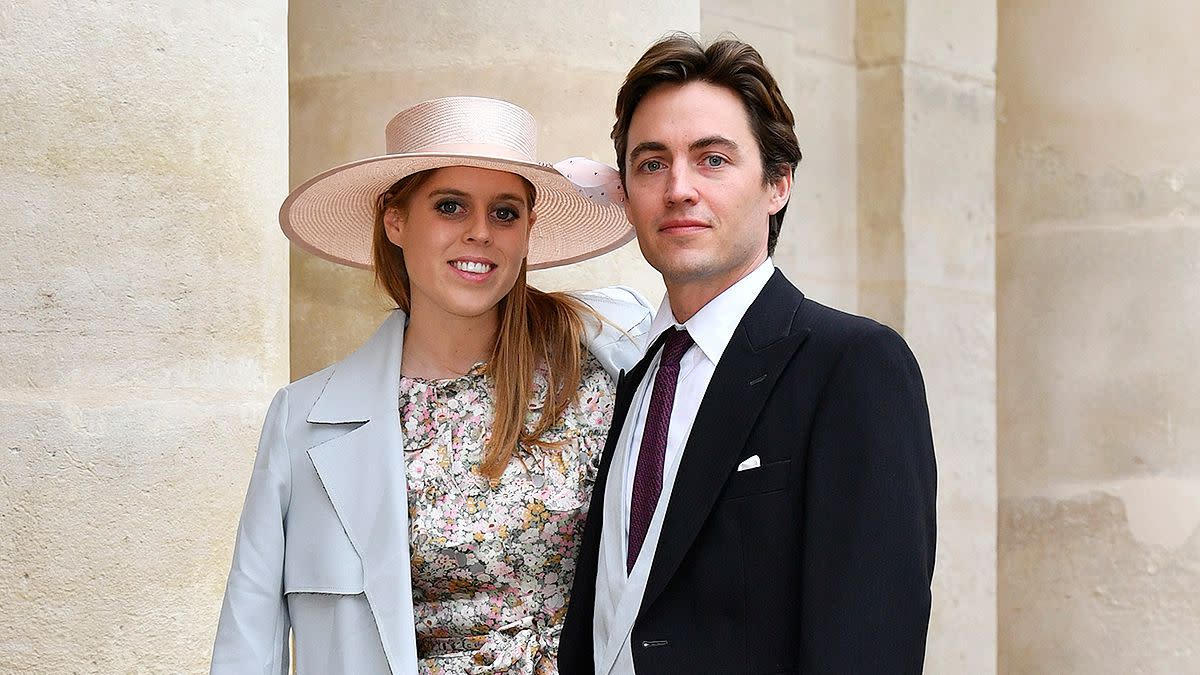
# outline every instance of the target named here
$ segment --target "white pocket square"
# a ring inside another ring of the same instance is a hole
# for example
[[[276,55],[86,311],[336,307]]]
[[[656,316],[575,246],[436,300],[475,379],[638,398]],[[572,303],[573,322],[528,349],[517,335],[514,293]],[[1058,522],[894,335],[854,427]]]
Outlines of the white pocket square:
[[[757,454],[746,459],[739,464],[737,468],[737,472],[753,469],[757,468],[761,466],[761,460]]]

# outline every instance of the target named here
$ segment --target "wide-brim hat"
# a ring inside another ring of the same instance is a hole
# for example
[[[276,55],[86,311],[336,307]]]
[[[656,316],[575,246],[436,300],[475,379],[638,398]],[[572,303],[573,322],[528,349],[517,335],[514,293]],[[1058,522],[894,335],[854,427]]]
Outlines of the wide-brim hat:
[[[552,165],[536,160],[536,124],[531,114],[517,105],[499,100],[474,97],[446,97],[420,103],[398,113],[386,126],[386,154],[337,166],[308,180],[291,192],[280,209],[279,220],[284,233],[299,247],[332,262],[363,268],[372,268],[372,239],[377,198],[398,180],[413,173],[450,166],[466,166],[510,172],[523,177],[534,186],[536,221],[531,230],[527,262],[530,269],[547,268],[587,259],[618,248],[633,238],[634,232],[623,211],[624,196],[616,169],[586,158],[571,158]]]

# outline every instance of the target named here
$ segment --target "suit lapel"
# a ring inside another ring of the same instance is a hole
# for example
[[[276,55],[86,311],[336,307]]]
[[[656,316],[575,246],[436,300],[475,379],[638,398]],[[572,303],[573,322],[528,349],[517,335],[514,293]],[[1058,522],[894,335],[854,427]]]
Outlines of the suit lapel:
[[[723,485],[735,468],[757,418],[783,370],[808,335],[808,331],[794,324],[803,296],[777,270],[744,316],[716,367],[700,406],[681,460],[657,545],[641,605],[643,609],[651,605],[672,577],[712,509]]]
[[[585,624],[577,628],[577,640],[592,644],[592,660],[609,650],[611,640],[606,640],[604,644],[596,644],[593,638],[593,623],[595,619],[597,589],[599,585],[600,557],[605,555],[604,544],[605,514],[609,507],[607,486],[616,451],[620,444],[626,419],[635,393],[661,343],[657,341],[631,370],[619,373],[615,395],[613,418],[598,470],[576,570],[576,581],[571,601],[572,607],[586,607],[587,611],[576,613]],[[612,497],[620,500],[619,481],[613,486],[618,492]],[[619,517],[619,500],[611,512]],[[605,593],[611,591],[605,580]]]
[[[597,536],[596,546],[599,544],[599,530],[602,523],[602,512],[605,492],[604,487],[618,442],[635,393],[641,381],[645,376],[657,350],[661,347],[662,341],[661,336],[649,349],[643,358],[629,372],[621,371],[618,377],[613,416],[598,470],[589,517],[588,532],[595,532]],[[592,520],[596,520],[596,527],[592,526]],[[585,551],[590,553],[585,545]]]
[[[315,424],[342,424],[363,423],[358,428],[308,450],[308,455],[350,541],[360,557],[364,575],[364,592],[374,618],[392,672],[408,672],[416,667],[415,629],[413,622],[408,534],[409,530],[403,444],[398,409],[400,358],[403,347],[404,313],[396,311],[366,344],[337,364],[306,420]]]

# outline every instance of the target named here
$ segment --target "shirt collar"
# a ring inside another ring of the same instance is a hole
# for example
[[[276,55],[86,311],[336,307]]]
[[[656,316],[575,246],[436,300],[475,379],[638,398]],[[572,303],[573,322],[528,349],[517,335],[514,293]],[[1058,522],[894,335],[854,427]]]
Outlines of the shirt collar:
[[[768,282],[774,270],[773,260],[769,257],[755,269],[706,304],[682,325],[689,333],[695,343],[714,365],[718,363],[734,332],[746,312]],[[681,326],[676,320],[670,307],[668,296],[664,295],[650,327],[647,344],[653,344],[666,329]]]

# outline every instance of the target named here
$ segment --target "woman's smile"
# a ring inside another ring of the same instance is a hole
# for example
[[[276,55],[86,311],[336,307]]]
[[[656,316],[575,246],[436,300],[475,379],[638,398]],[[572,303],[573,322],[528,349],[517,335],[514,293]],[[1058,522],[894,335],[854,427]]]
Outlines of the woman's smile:
[[[449,261],[449,265],[459,276],[468,281],[475,282],[481,282],[488,279],[497,266],[494,262],[486,259],[473,257],[462,257]]]

